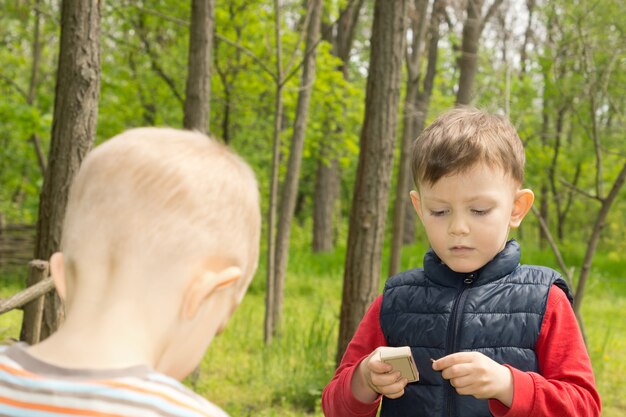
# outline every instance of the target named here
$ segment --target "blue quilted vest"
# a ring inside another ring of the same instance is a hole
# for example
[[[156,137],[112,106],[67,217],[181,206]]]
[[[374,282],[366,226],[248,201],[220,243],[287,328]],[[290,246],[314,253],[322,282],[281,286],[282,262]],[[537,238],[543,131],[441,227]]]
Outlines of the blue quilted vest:
[[[478,351],[500,363],[510,365],[522,371],[539,371],[537,359],[534,349],[541,327],[549,290],[554,283],[562,288],[571,302],[572,298],[565,282],[557,272],[546,267],[519,265],[520,249],[517,241],[511,240],[495,258],[478,271],[466,274],[456,273],[443,264],[431,249],[424,257],[424,268],[408,270],[389,279],[385,285],[380,315],[381,328],[389,346],[410,346],[420,375],[420,381],[407,385],[404,396],[394,400],[383,398],[380,416],[425,417],[460,417],[491,416],[487,401],[457,394],[453,387],[436,372],[432,370],[430,358],[439,358],[458,351]]]

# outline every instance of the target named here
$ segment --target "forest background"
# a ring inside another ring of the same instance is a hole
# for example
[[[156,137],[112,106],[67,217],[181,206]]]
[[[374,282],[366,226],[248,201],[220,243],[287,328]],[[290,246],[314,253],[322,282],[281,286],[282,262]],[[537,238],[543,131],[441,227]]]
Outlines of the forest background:
[[[79,9],[80,1],[0,0],[0,296],[6,298],[35,282],[25,263],[31,258],[47,258],[41,244],[50,234],[41,227],[40,204],[62,205],[60,195],[44,191],[60,166],[71,174],[81,159],[70,163],[52,152],[55,140],[80,157],[90,147],[132,126],[151,125],[199,128],[228,144],[252,164],[259,180],[265,216],[262,262],[247,296],[225,333],[214,342],[196,376],[186,382],[234,415],[277,416],[320,415],[319,397],[363,312],[389,274],[420,265],[428,243],[409,208],[406,148],[419,131],[441,112],[458,104],[468,104],[509,116],[527,147],[527,185],[537,193],[536,210],[514,236],[522,242],[524,263],[545,264],[561,271],[576,291],[576,308],[586,336],[606,416],[622,416],[626,410],[623,393],[626,371],[626,272],[624,226],[626,215],[626,152],[624,110],[626,53],[622,7],[620,1],[526,0],[326,0],[292,1],[230,0],[81,2],[90,14],[88,51],[96,43],[100,52],[97,62],[83,78],[97,92],[86,98],[74,125],[86,126],[85,142],[59,131],[64,110],[54,102],[71,90],[63,80],[61,28],[67,24],[62,15]],[[0,316],[0,339],[28,338],[27,320],[19,309]],[[210,47],[205,68],[188,59],[195,27]],[[54,331],[55,302],[46,305],[41,338]],[[188,86],[195,73],[209,81],[196,90]]]

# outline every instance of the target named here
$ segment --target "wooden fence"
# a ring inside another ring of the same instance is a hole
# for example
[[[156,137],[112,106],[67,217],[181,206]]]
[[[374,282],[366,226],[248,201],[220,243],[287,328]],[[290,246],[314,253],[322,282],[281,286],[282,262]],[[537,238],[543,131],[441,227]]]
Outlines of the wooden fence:
[[[40,337],[44,303],[44,295],[54,288],[52,280],[48,275],[48,262],[40,260],[33,260],[36,234],[36,228],[32,225],[4,225],[0,224],[0,271],[15,267],[23,270],[25,275],[30,268],[39,276],[39,282],[5,299],[0,299],[0,315],[15,309],[21,309],[30,302],[36,303],[33,333],[33,340],[27,340],[31,344],[37,343]]]
[[[33,225],[25,225],[21,224],[7,225],[2,226],[0,223],[0,270],[10,267],[20,266],[27,267],[29,262],[33,258],[36,234],[36,227]]]

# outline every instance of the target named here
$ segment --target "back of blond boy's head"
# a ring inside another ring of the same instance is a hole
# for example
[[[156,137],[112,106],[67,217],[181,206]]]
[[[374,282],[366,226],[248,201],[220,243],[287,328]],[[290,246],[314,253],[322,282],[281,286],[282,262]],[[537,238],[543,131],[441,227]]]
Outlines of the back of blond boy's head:
[[[107,273],[107,283],[89,284],[105,293],[110,286],[134,285],[115,281],[118,270],[135,271],[138,285],[159,284],[151,281],[153,272],[175,270],[172,266],[180,265],[192,269],[206,261],[240,266],[242,272],[241,288],[245,289],[257,265],[260,228],[259,194],[254,174],[247,164],[225,146],[199,133],[165,128],[140,128],[127,131],[109,140],[89,153],[77,175],[71,191],[63,231],[62,245],[67,271],[68,286],[81,286],[76,277],[84,278],[90,268],[99,268]],[[172,276],[170,280],[175,281],[180,277]]]
[[[521,185],[523,181],[525,158],[523,145],[515,129],[506,117],[488,113],[470,107],[460,107],[443,113],[427,128],[419,136],[414,142],[411,162],[414,181],[419,190],[419,183],[432,185],[445,176],[462,173],[472,168],[479,163],[500,168],[516,182]]]

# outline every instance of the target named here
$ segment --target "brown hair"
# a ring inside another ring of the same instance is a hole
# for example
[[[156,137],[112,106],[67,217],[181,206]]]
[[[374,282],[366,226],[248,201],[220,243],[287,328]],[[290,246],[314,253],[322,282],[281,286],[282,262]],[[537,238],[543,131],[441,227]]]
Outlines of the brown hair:
[[[474,108],[460,107],[443,113],[427,128],[419,136],[413,143],[411,160],[413,177],[416,187],[425,182],[431,185],[437,182],[442,177],[467,171],[480,162],[492,167],[500,167],[514,180],[521,185],[524,178],[524,168],[525,158],[523,145],[515,129],[506,117],[487,113]]]

